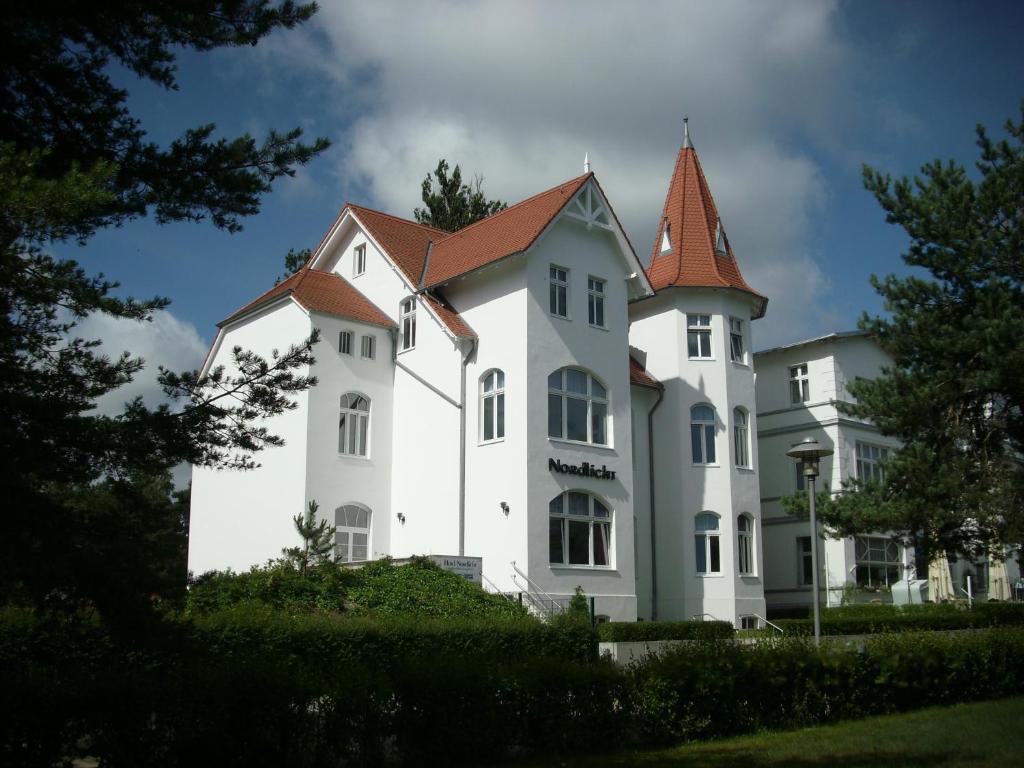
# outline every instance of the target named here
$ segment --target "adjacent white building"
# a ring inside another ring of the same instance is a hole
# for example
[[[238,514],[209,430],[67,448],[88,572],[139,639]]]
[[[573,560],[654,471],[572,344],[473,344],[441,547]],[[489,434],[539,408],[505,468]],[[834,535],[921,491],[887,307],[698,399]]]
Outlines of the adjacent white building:
[[[485,585],[504,592],[525,592],[531,601],[566,600],[578,585],[596,600],[597,613],[616,620],[712,617],[748,626],[764,614],[755,394],[749,323],[764,315],[767,300],[745,284],[689,137],[678,154],[652,256],[640,262],[594,174],[588,172],[452,234],[352,204],[344,206],[304,268],[222,322],[204,368],[230,364],[230,350],[238,345],[267,355],[320,329],[322,338],[309,371],[319,383],[298,397],[298,407],[268,425],[287,445],[259,454],[260,468],[244,473],[194,469],[189,564],[191,571],[246,568],[277,556],[295,537],[291,519],[313,499],[337,530],[337,554],[345,561],[427,554],[481,557]]]

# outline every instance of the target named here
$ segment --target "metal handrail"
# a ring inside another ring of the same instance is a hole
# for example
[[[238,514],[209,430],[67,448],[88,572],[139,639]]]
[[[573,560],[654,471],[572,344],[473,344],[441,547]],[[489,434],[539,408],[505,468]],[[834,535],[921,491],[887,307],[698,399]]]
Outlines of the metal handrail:
[[[515,561],[510,561],[514,571],[512,578],[518,583],[516,579],[516,575],[520,576],[527,583],[526,595],[537,607],[551,615],[562,610],[562,605],[549,594],[537,585],[524,573],[518,568]],[[548,603],[548,607],[545,606],[533,592],[539,593]]]
[[[753,615],[765,624],[775,629],[781,633],[779,634],[784,634],[784,630],[782,628],[763,617],[758,614],[754,613]]]
[[[703,613],[699,614],[695,614],[691,616],[691,620],[699,620],[703,621],[704,617],[708,617],[713,621],[717,621],[716,617],[708,613]]]
[[[498,594],[504,594],[494,583],[481,573],[481,578],[485,585],[489,587],[491,592]]]

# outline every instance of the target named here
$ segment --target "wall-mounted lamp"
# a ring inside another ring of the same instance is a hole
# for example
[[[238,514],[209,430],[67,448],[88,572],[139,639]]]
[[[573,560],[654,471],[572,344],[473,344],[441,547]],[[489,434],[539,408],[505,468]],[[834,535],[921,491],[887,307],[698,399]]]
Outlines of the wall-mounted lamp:
[[[509,515],[510,508],[507,502],[501,500],[500,507],[506,517]]]
[[[404,525],[406,521],[406,516],[401,512],[397,512],[396,516],[399,522]]]

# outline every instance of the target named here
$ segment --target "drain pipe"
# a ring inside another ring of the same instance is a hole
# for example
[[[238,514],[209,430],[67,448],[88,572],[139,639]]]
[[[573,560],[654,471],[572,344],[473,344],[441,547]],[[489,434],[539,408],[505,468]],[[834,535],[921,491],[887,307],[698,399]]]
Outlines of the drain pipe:
[[[652,606],[651,617],[653,622],[658,619],[657,565],[656,542],[655,476],[654,465],[654,440],[653,435],[654,413],[661,403],[664,396],[664,389],[659,389],[658,398],[648,414],[648,454],[649,476],[650,537],[651,541],[651,586]]]
[[[460,436],[459,459],[459,528],[458,553],[460,557],[465,557],[466,500],[466,409],[467,367],[476,349],[477,339],[471,339],[468,349],[464,355],[462,360],[460,390]]]

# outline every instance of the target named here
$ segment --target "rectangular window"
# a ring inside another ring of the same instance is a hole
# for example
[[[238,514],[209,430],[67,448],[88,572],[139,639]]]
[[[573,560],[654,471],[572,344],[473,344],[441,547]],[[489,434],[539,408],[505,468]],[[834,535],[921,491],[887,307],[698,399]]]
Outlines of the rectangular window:
[[[884,481],[884,463],[889,457],[889,448],[868,443],[856,442],[856,464],[857,478],[866,482],[876,482],[880,483]]]
[[[872,588],[889,586],[899,580],[902,563],[900,557],[900,548],[898,542],[887,537],[855,536],[856,582],[858,586]]]
[[[803,403],[809,401],[809,389],[808,366],[807,363],[789,367],[789,371],[791,404],[797,404]]]
[[[687,333],[688,355],[690,359],[712,359],[711,327],[710,315],[698,314],[687,314]]]
[[[339,350],[341,354],[348,355],[352,355],[352,351],[353,335],[351,331],[341,331],[339,335]]]
[[[568,283],[568,270],[552,265],[549,270],[549,283],[550,315],[568,319],[567,303]]]
[[[797,556],[798,578],[798,585],[803,586],[811,586],[813,582],[813,564],[811,548],[811,537],[797,537]]]
[[[401,302],[400,309],[401,351],[414,349],[416,341],[416,306],[414,297]]]
[[[596,326],[601,328],[605,327],[604,312],[605,280],[590,277],[588,280],[588,315],[590,325]]]
[[[366,248],[365,244],[360,244],[354,249],[353,270],[353,276],[360,276],[365,272],[366,262]]]
[[[743,327],[743,321],[736,318],[729,318],[730,330],[730,357],[733,362],[745,364],[746,362],[744,346]]]
[[[363,335],[361,341],[361,357],[365,359],[375,359],[375,337],[371,335]]]

